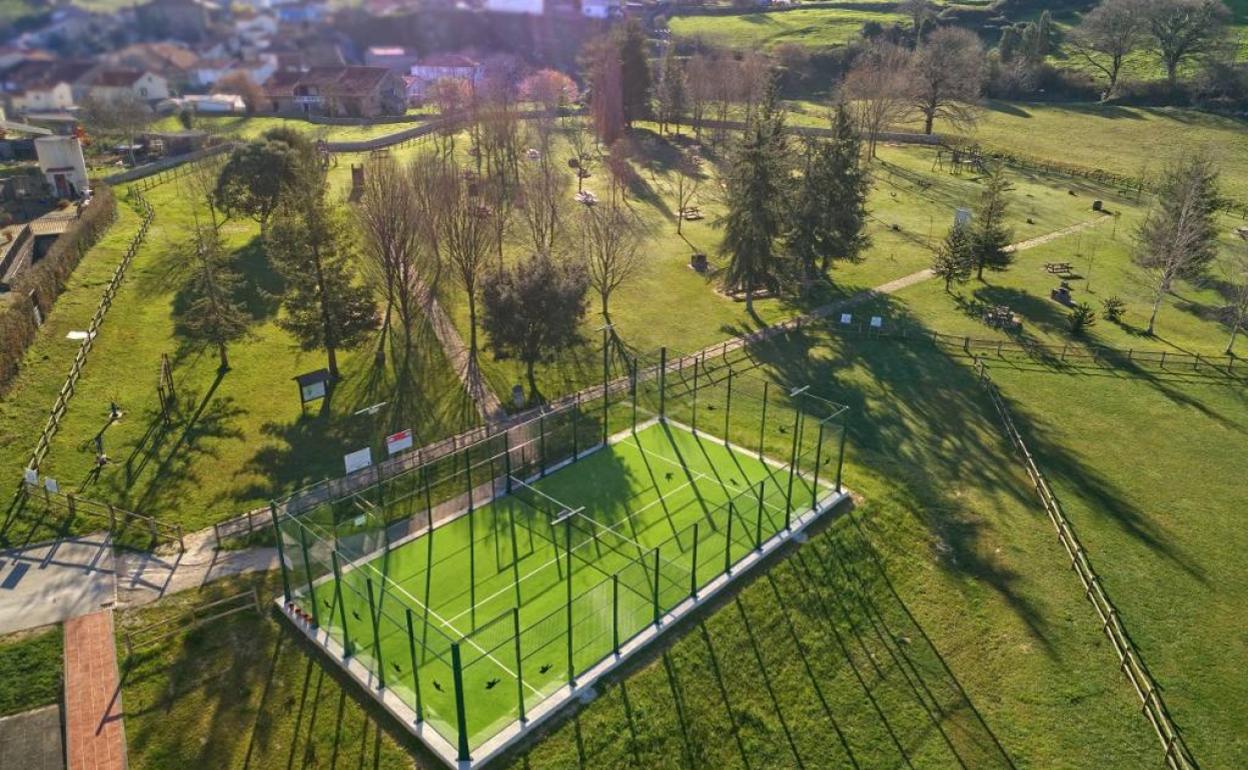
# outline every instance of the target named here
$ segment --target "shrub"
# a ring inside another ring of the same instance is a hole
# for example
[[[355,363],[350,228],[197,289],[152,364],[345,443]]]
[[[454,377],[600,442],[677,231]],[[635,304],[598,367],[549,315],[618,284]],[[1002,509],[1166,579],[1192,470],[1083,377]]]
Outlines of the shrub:
[[[1104,299],[1102,303],[1103,307],[1101,317],[1112,323],[1116,323],[1120,322],[1125,311],[1125,303],[1122,299],[1115,295]]]
[[[1074,306],[1068,319],[1068,323],[1070,332],[1073,336],[1081,336],[1086,330],[1095,324],[1096,320],[1095,312],[1089,304],[1085,303],[1079,303]]]
[[[33,309],[37,306],[45,319],[73,271],[86,253],[103,235],[115,219],[116,201],[110,188],[101,184],[95,188],[92,202],[53,244],[43,258],[16,278],[10,300],[0,311],[0,396],[4,393],[19,369],[25,350],[34,339],[37,330]]]

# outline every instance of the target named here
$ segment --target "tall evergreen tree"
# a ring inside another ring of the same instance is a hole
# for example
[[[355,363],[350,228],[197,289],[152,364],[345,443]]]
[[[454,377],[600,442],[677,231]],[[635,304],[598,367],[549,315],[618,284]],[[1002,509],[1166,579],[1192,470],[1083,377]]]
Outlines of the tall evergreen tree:
[[[745,291],[747,311],[753,313],[753,292],[761,287],[775,286],[775,243],[784,231],[788,181],[783,120],[772,89],[763,107],[751,122],[732,160],[727,182],[727,211],[722,220],[725,232],[719,251],[729,258],[725,279],[727,289]]]
[[[624,24],[616,27],[613,38],[617,48],[619,57],[624,123],[631,128],[633,121],[649,118],[651,114],[650,104],[652,81],[646,49],[647,45],[646,33],[639,19],[630,16]]]
[[[1005,270],[1013,262],[1013,252],[1007,249],[1012,237],[1012,231],[1004,224],[1008,203],[1008,193],[1013,189],[999,164],[988,169],[973,220],[970,226],[971,250],[977,279],[982,280],[985,268],[998,271]]]
[[[804,147],[801,177],[788,208],[789,218],[786,245],[791,253],[801,264],[804,277],[809,278],[817,267],[826,273],[833,259],[855,260],[869,243],[865,230],[866,218],[866,199],[870,189],[870,180],[862,160],[862,142],[849,114],[842,104],[836,111],[833,121],[834,136],[826,140],[806,140]]]
[[[679,124],[687,111],[688,97],[684,67],[674,54],[674,45],[668,45],[662,64],[661,77],[657,91],[658,118],[661,132],[667,130],[668,123],[675,124],[679,133]]]
[[[949,292],[954,282],[962,283],[969,279],[972,271],[974,259],[971,248],[971,238],[968,226],[956,223],[950,230],[942,243],[935,252],[931,269],[934,275],[944,280],[945,291]]]
[[[189,337],[215,345],[219,356],[219,371],[224,372],[230,368],[227,349],[228,343],[241,338],[247,333],[249,318],[241,303],[236,298],[241,279],[232,268],[215,227],[196,224],[186,249],[192,254],[194,266],[186,286],[186,291],[191,301],[180,318],[181,330]]]

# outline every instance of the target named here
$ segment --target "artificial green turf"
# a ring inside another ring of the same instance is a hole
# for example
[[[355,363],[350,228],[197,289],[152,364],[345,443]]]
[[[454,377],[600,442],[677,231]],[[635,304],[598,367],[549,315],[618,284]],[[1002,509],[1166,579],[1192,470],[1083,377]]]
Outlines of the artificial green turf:
[[[0,704],[0,717],[59,702],[62,694],[63,638],[62,629],[58,626],[49,630],[19,633],[0,638]]]
[[[572,623],[573,666],[578,675],[611,654],[616,637],[623,644],[688,597],[695,581],[701,589],[785,525],[786,498],[802,511],[813,501],[811,481],[798,477],[790,488],[787,470],[703,433],[697,434],[673,424],[654,423],[535,481],[531,488],[518,481],[513,491],[415,538],[344,563],[341,582],[323,578],[313,584],[321,623],[341,642],[344,628],[355,654],[376,673],[380,664],[393,687],[413,709],[416,697],[405,611],[413,611],[424,717],[454,744],[454,706],[449,646],[458,641],[464,654],[463,679],[470,743],[474,748],[519,716],[518,670],[529,709],[568,681],[568,622]],[[552,524],[551,515],[565,508],[584,509],[562,525]],[[511,608],[519,608],[520,644],[518,665]],[[297,590],[306,598],[306,571],[293,572]],[[285,548],[293,552],[305,545],[288,533]],[[310,553],[321,554],[329,543],[312,542]],[[618,607],[614,607],[612,576],[618,576]],[[371,626],[372,606],[380,620],[377,635]],[[307,537],[328,540],[332,535],[314,530]],[[569,585],[573,600],[570,620],[567,607]]]

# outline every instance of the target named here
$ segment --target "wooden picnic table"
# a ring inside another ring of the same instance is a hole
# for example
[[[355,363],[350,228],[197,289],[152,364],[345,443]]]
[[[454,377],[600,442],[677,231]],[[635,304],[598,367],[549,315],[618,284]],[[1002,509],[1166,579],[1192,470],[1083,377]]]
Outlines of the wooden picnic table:
[[[1051,274],[1064,274],[1072,272],[1072,265],[1068,262],[1049,262],[1045,264],[1045,270]]]

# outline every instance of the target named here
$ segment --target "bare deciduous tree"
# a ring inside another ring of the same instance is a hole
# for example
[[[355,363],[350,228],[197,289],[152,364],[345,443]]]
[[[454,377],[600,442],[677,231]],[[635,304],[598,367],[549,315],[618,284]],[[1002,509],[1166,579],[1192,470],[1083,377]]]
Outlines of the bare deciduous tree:
[[[934,31],[916,51],[910,75],[914,88],[914,105],[924,118],[924,132],[931,135],[935,120],[943,119],[960,130],[974,125],[976,115],[974,106],[982,92],[984,55],[981,43],[973,33],[961,28],[945,27]]]
[[[550,134],[539,129],[531,134],[537,146],[529,148],[526,159],[521,163],[519,175],[520,182],[517,199],[533,250],[538,253],[552,254],[560,228],[560,208],[567,201],[570,184],[568,176],[559,169]]]
[[[1227,355],[1232,355],[1237,337],[1241,329],[1248,327],[1248,243],[1241,244],[1234,252],[1223,260],[1222,269],[1226,289],[1224,293],[1228,303],[1225,310],[1227,321],[1231,328],[1231,335],[1225,351]]]
[[[676,165],[678,210],[677,215],[677,234],[681,234],[685,214],[705,177],[703,170],[703,161],[696,151],[690,150],[683,153]]]
[[[391,158],[383,157],[369,163],[365,170],[364,188],[355,210],[363,241],[366,272],[384,297],[381,331],[375,356],[378,365],[384,364],[387,349],[391,343],[392,317],[396,315],[403,335],[403,353],[405,360],[410,351],[413,331],[417,322],[417,305],[414,291],[433,285],[436,274],[436,262],[432,257],[424,231],[425,218],[417,207],[419,197],[407,171]]]
[[[625,206],[615,203],[593,206],[585,206],[579,221],[581,247],[586,259],[590,284],[599,295],[603,317],[609,322],[609,301],[613,292],[637,273],[642,264],[641,246],[644,239],[644,230],[635,214]]]
[[[1080,24],[1067,39],[1072,49],[1093,68],[1101,72],[1106,78],[1106,86],[1101,95],[1101,102],[1110,99],[1116,88],[1124,60],[1143,46],[1147,27],[1144,11],[1146,7],[1145,0],[1105,0],[1084,16]]]
[[[855,117],[859,131],[867,142],[868,156],[874,159],[879,135],[893,125],[903,120],[910,111],[914,101],[913,87],[909,73],[912,55],[908,50],[889,43],[881,43],[873,47],[858,58],[842,85],[841,93]]]
[[[1156,54],[1166,69],[1168,82],[1172,85],[1176,82],[1179,65],[1191,57],[1209,52],[1217,46],[1229,17],[1229,9],[1219,0],[1148,0],[1144,12],[1151,44]]]
[[[498,230],[493,221],[493,213],[474,185],[466,180],[453,163],[439,178],[437,186],[442,209],[438,224],[438,244],[448,269],[461,290],[465,293],[469,311],[469,357],[475,359],[478,350],[477,325],[479,284],[497,248]]]
[[[1217,173],[1211,161],[1203,156],[1183,156],[1166,170],[1161,178],[1156,202],[1137,231],[1137,245],[1134,261],[1142,269],[1150,284],[1154,299],[1147,330],[1147,334],[1153,334],[1159,310],[1177,280],[1196,278],[1215,256],[1217,245],[1217,231],[1215,226]]]

